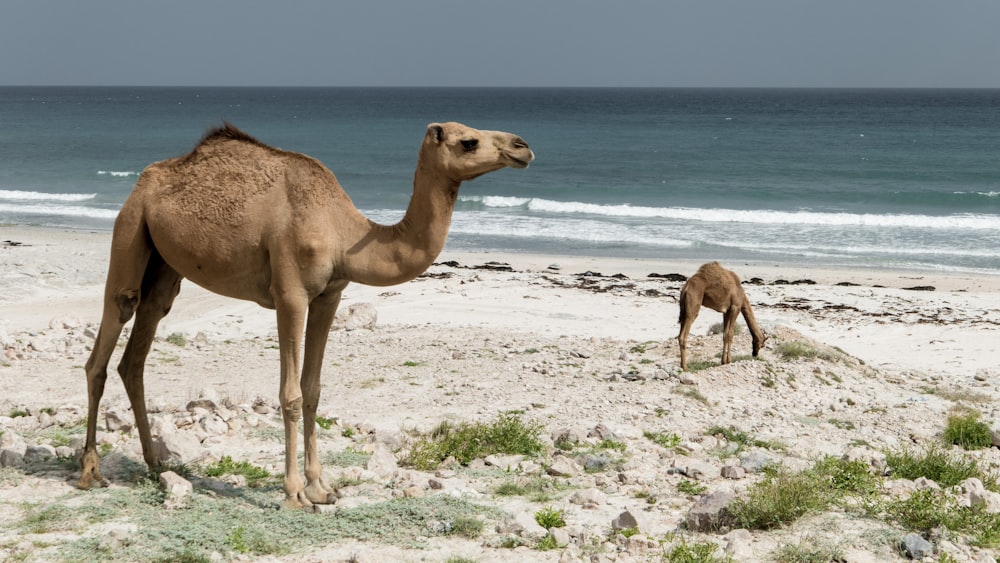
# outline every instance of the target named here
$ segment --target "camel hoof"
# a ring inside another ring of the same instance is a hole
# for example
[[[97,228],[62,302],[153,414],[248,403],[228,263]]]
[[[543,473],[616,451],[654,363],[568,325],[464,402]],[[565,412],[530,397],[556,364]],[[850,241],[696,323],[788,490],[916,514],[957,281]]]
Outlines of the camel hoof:
[[[103,478],[102,476],[98,475],[96,477],[86,473],[84,473],[76,483],[76,487],[82,490],[88,490],[95,487],[103,488],[108,486],[108,481]]]

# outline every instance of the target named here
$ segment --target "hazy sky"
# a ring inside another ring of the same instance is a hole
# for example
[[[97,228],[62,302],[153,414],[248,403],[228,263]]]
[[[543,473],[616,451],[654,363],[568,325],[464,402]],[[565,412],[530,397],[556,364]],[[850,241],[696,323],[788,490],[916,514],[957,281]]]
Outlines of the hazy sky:
[[[451,0],[240,0],[5,0],[0,6],[0,85],[537,86],[1000,87],[1000,3],[995,0],[601,0],[513,0],[486,2]]]

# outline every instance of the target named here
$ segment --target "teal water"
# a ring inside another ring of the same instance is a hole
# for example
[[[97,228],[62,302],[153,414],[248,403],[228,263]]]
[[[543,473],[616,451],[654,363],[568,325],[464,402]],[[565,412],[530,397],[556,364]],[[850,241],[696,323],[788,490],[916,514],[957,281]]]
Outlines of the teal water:
[[[385,224],[399,220],[408,201],[417,149],[427,122],[456,120],[477,128],[513,131],[529,141],[538,159],[526,170],[493,173],[463,185],[448,244],[450,249],[789,263],[1000,272],[1000,90],[537,89],[277,88],[42,88],[0,88],[0,224],[31,224],[110,230],[115,215],[145,164],[188,152],[207,129],[226,119],[270,145],[311,154],[330,166],[357,206],[368,216]]]

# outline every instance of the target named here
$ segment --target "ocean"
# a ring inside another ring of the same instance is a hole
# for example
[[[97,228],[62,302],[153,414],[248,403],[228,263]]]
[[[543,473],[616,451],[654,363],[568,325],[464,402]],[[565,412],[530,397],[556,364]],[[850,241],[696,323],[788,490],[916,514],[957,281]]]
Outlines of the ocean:
[[[36,225],[110,231],[118,209],[146,164],[188,152],[206,130],[227,120],[269,145],[310,154],[328,165],[361,211],[377,222],[396,223],[408,203],[417,151],[427,123],[457,120],[475,128],[512,131],[529,142],[537,159],[527,170],[503,170],[463,184],[446,250],[520,252],[738,262],[1000,273],[1000,90],[777,89],[403,88],[264,88],[0,87],[0,241],[4,225]]]

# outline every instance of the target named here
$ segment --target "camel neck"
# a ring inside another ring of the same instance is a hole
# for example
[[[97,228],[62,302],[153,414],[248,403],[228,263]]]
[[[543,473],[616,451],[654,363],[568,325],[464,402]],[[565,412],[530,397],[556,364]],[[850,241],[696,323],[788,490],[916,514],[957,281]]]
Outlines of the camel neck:
[[[387,226],[370,223],[372,229],[368,236],[356,246],[354,255],[349,257],[349,279],[366,285],[385,286],[397,284],[413,279],[425,271],[439,255],[445,243],[461,182],[437,179],[418,165],[414,180],[414,190],[404,216],[400,222],[391,226]]]

